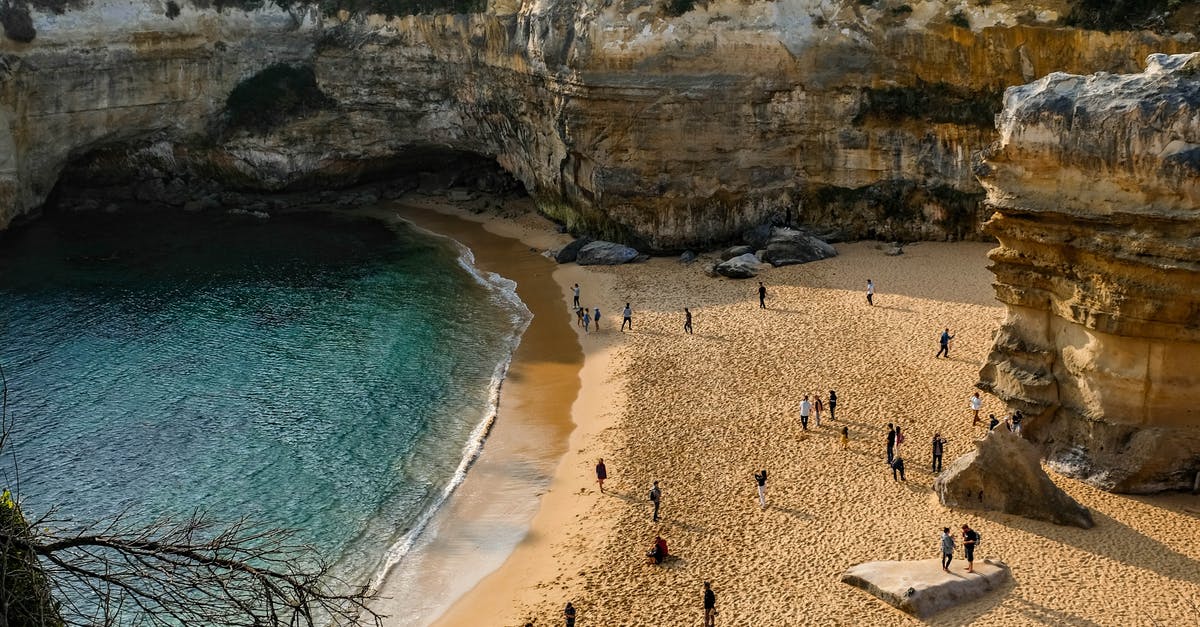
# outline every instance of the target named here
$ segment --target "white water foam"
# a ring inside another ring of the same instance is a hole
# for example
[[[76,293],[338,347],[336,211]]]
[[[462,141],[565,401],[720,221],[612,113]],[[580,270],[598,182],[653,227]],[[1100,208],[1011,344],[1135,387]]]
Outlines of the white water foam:
[[[532,313],[516,293],[516,282],[495,273],[482,271],[475,266],[475,257],[470,249],[456,240],[422,228],[410,222],[404,221],[412,228],[428,235],[451,242],[459,251],[457,263],[481,285],[489,290],[497,302],[513,311],[510,321],[514,324],[514,330],[507,339],[509,349],[494,371],[489,388],[488,401],[481,420],[472,431],[463,449],[460,462],[450,480],[434,502],[425,509],[411,528],[386,551],[383,562],[373,575],[369,585],[371,590],[377,590],[389,572],[404,560],[440,509],[466,477],[467,473],[479,456],[497,417],[502,384],[507,374],[513,355],[533,317]]]

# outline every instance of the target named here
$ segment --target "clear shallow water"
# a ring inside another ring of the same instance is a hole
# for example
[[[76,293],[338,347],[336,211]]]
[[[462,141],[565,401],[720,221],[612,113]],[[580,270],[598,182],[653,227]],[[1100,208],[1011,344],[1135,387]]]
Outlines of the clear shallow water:
[[[19,461],[23,505],[32,515],[58,505],[60,515],[85,520],[105,519],[128,509],[136,516],[185,515],[197,507],[228,521],[246,513],[268,525],[293,528],[339,565],[341,573],[363,580],[394,558],[451,483],[495,393],[497,367],[505,364],[528,314],[502,279],[474,274],[449,242],[371,221],[321,214],[297,214],[264,221],[200,216],[65,216],[43,220],[0,238],[0,357],[8,377],[10,409],[18,424],[12,447]]]

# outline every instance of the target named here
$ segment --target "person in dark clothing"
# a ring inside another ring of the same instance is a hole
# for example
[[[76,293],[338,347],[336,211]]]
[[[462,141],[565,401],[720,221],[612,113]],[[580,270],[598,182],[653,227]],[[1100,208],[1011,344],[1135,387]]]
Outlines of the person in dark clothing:
[[[1021,427],[1023,420],[1023,414],[1019,409],[1012,415],[1012,428],[1013,432],[1020,436],[1022,427]]]
[[[598,307],[594,309],[593,321],[595,325],[596,330],[599,331],[600,329],[600,323],[601,313]]]
[[[866,294],[866,298],[869,305],[873,306],[873,297],[875,290],[873,282],[870,278],[867,281]]]
[[[595,469],[597,480],[601,493],[604,493],[604,482],[607,478],[606,466],[603,459],[601,457],[596,465]]]
[[[965,558],[969,562],[965,572],[973,572],[974,551],[979,540],[979,535],[966,524],[962,524],[962,531],[963,543]]]
[[[762,281],[759,282],[758,292],[760,303],[760,308],[766,309],[765,303],[765,299],[767,291]]]
[[[940,472],[942,469],[942,461],[945,441],[940,435],[940,433],[935,433],[932,442],[932,460],[931,465],[933,472]]]
[[[766,484],[767,480],[767,472],[764,468],[760,473],[754,473],[753,476],[757,484],[758,495],[761,509],[765,510],[767,506],[766,500],[767,488]]]
[[[996,418],[994,414],[989,414],[989,423],[988,427],[989,431],[994,430],[996,426],[998,426],[1000,421]]]
[[[714,627],[716,611],[715,608],[716,599],[715,594],[712,590],[709,582],[704,582],[703,604],[704,614],[704,627]]]
[[[898,481],[906,481],[905,474],[904,462],[902,457],[896,457],[891,464],[894,482],[897,478],[897,473],[899,477]]]
[[[939,341],[940,349],[935,357],[941,357],[943,354],[948,358],[949,345],[950,341],[954,339],[954,336],[949,333],[949,329],[947,327],[940,336]]]
[[[693,334],[692,321],[692,315],[688,308],[685,307],[684,310],[685,316],[685,320],[683,328],[687,334]]]
[[[893,423],[889,423],[886,439],[887,462],[890,466],[894,460],[894,451],[896,439],[896,431]]]
[[[835,390],[830,390],[828,404],[829,408],[830,420],[835,420],[835,413],[837,402],[837,396]]]
[[[651,549],[647,552],[647,560],[649,564],[659,565],[668,557],[668,549],[665,540],[660,536],[656,536],[655,542]]]
[[[568,602],[564,610],[564,615],[566,622],[566,627],[574,627],[576,618],[576,611],[572,604]]]
[[[661,490],[658,484],[658,481],[654,481],[649,494],[650,499],[653,504],[653,515],[652,519],[654,523],[659,521],[659,514],[661,502]]]

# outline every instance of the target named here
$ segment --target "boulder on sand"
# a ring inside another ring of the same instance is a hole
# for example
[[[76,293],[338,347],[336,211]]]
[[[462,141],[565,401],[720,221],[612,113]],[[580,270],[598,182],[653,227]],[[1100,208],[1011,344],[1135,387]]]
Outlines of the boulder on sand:
[[[556,253],[555,258],[556,262],[560,264],[575,262],[579,252],[584,246],[594,241],[593,239],[585,236],[576,239],[562,248]]]
[[[786,228],[776,228],[766,246],[765,260],[775,266],[799,264],[836,256],[837,253],[833,246],[804,232]]]
[[[745,245],[741,245],[737,246],[734,246],[727,249],[721,253],[720,258],[724,261],[749,253],[755,252],[753,247]]]
[[[596,241],[585,244],[579,251],[575,262],[581,265],[619,265],[635,260],[639,255],[638,251],[630,247],[608,241]]]
[[[944,609],[975,600],[998,588],[1010,578],[1010,571],[1004,563],[991,560],[976,561],[972,574],[960,569],[963,562],[952,563],[950,572],[942,571],[940,559],[909,561],[876,561],[855,565],[843,573],[841,582],[863,589],[900,610],[924,618]]]
[[[719,264],[715,267],[715,271],[719,274],[731,278],[742,279],[756,277],[760,263],[757,257],[752,253],[746,253],[727,260]]]
[[[1085,528],[1092,528],[1095,524],[1089,511],[1055,485],[1042,468],[1037,449],[1018,435],[999,427],[975,443],[977,449],[953,461],[935,480],[934,487],[942,504],[952,507],[985,510],[994,510],[1029,518]]]

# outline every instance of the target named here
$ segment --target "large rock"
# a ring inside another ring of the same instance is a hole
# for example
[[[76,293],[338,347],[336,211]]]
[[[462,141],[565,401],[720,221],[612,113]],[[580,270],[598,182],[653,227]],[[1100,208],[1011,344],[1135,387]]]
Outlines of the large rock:
[[[592,238],[584,236],[576,239],[571,242],[558,251],[555,255],[555,261],[560,264],[575,262],[581,249],[588,244],[594,241]]]
[[[1025,436],[1040,446],[1050,468],[1108,490],[1137,493],[1190,488],[1200,470],[1200,248],[1200,68],[1200,52],[1188,55],[1150,55],[1143,74],[1076,76],[1056,72],[1034,83],[1008,89],[998,123],[1001,137],[977,170],[994,214],[986,227],[1000,242],[990,254],[997,297],[1008,309],[981,376],[983,387],[1027,415]]]
[[[774,229],[774,231],[766,246],[765,260],[777,267],[787,265],[800,264],[836,256],[837,253],[833,246],[802,231],[785,228]]]
[[[746,253],[741,255],[727,260],[715,266],[715,272],[725,277],[739,279],[752,278],[757,275],[760,263],[757,257],[752,253]]]
[[[1002,562],[990,560],[975,561],[973,573],[966,573],[953,564],[950,573],[942,571],[940,558],[915,561],[881,561],[862,563],[849,568],[840,578],[843,583],[863,589],[900,610],[924,618],[944,609],[975,600],[1002,586],[1010,577],[1009,568]],[[966,564],[959,560],[958,565]]]
[[[737,246],[734,246],[727,249],[721,253],[720,257],[723,261],[731,259],[748,253],[752,254],[756,251],[754,247],[747,245],[741,245]]]
[[[1055,485],[1042,468],[1038,451],[1033,445],[1006,429],[999,427],[975,443],[977,449],[955,460],[934,480],[934,489],[943,505],[958,508],[998,511],[1057,524],[1091,528],[1094,523],[1089,511]]]
[[[630,262],[636,259],[639,255],[638,251],[628,246],[606,241],[595,241],[584,245],[579,251],[575,262],[581,265],[618,265]]]

